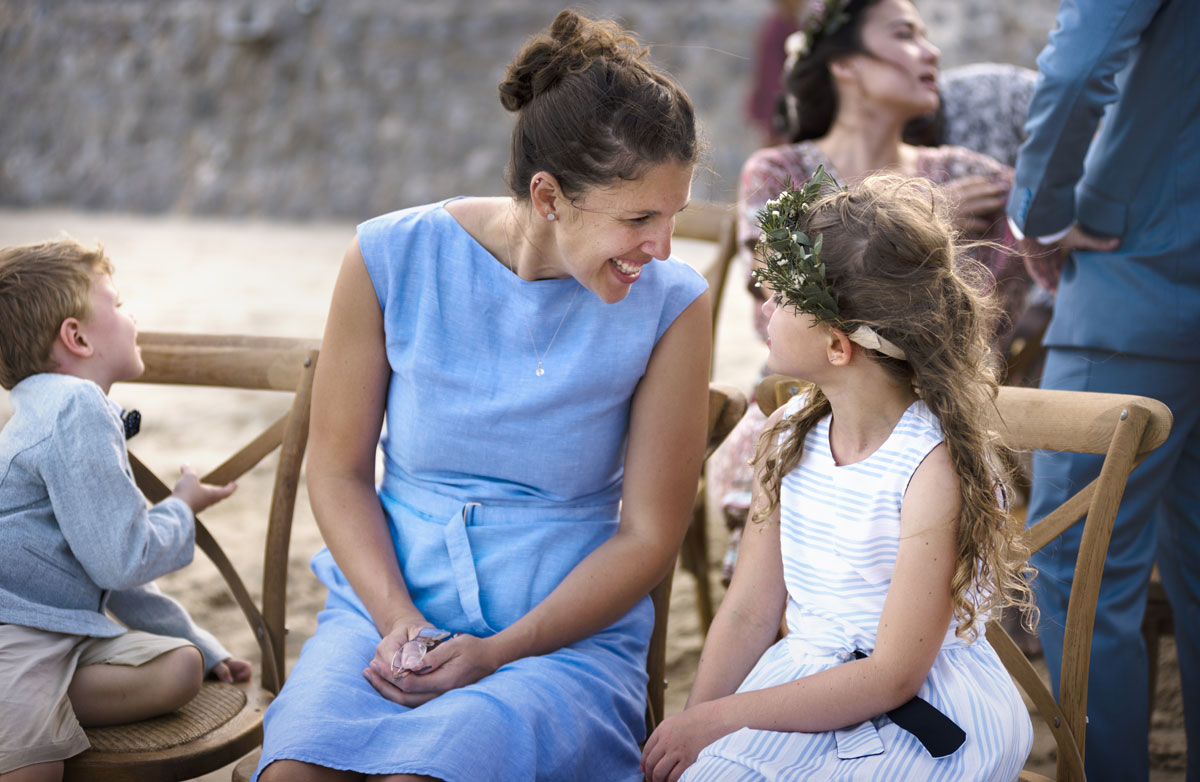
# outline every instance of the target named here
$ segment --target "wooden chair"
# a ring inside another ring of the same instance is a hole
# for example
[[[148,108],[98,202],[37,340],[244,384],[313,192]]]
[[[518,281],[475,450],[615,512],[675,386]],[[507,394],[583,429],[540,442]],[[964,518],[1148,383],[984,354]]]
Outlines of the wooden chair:
[[[222,483],[239,478],[276,449],[280,450],[269,507],[263,504],[263,518],[267,526],[261,604],[256,603],[220,546],[200,519],[196,519],[196,543],[217,567],[256,636],[261,653],[255,671],[262,682],[232,685],[206,679],[199,696],[175,713],[129,725],[87,730],[92,748],[66,762],[64,780],[108,780],[128,782],[189,779],[213,771],[238,759],[261,741],[263,712],[284,681],[284,616],[288,551],[295,502],[308,431],[312,379],[318,355],[318,340],[144,332],[138,336],[146,369],[138,383],[281,391],[293,393],[290,409],[255,439],[202,478],[205,482]],[[130,458],[138,484],[151,501],[158,502],[171,490],[131,453]],[[218,515],[220,505],[209,511]]]
[[[655,621],[647,659],[648,684],[647,689],[647,736],[664,717],[664,699],[666,683],[666,648],[669,602],[673,578],[672,570],[651,593],[655,609]],[[709,392],[708,431],[705,459],[721,444],[744,414],[748,403],[744,394],[739,390],[730,386],[712,383]],[[688,534],[696,527],[694,518]]]
[[[1031,663],[996,620],[987,624],[987,637],[1011,675],[1035,705],[1050,730],[1057,747],[1056,782],[1082,782],[1088,682],[1092,635],[1102,572],[1115,517],[1130,472],[1167,437],[1173,421],[1170,411],[1160,401],[1138,396],[1045,390],[1005,386],[1000,389],[990,424],[1005,444],[1016,449],[1065,451],[1105,455],[1098,478],[1022,534],[1031,552],[1036,552],[1083,518],[1084,526],[1067,612],[1059,692],[1056,699]],[[802,387],[796,380],[773,375],[760,383],[758,398],[761,408],[773,410]],[[1026,770],[1019,777],[1020,782],[1049,782],[1048,778]]]
[[[1147,648],[1148,668],[1148,684],[1149,694],[1148,709],[1149,721],[1152,722],[1156,699],[1159,663],[1160,641],[1163,636],[1173,636],[1175,632],[1174,615],[1166,594],[1157,565],[1154,566],[1149,584],[1146,611],[1142,627],[1143,638]]]
[[[714,346],[717,333],[719,315],[730,267],[737,254],[736,235],[736,214],[732,205],[707,202],[694,202],[676,218],[675,237],[711,242],[716,245],[715,255],[703,270],[711,295],[713,311],[712,319]],[[711,583],[707,530],[706,485],[702,477],[694,505],[692,518],[681,549],[681,565],[694,577],[696,585],[696,604],[702,634],[706,634],[714,613]]]
[[[697,202],[692,203],[677,216],[673,237],[677,238],[710,242],[716,246],[713,257],[701,270],[709,284],[713,310],[713,333],[714,339],[717,331],[717,318],[723,298],[729,268],[737,253],[736,238],[736,215],[733,205],[713,202]]]

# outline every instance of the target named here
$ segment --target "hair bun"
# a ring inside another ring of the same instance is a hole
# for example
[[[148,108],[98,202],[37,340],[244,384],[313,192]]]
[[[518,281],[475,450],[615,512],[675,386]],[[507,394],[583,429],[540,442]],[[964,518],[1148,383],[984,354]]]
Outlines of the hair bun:
[[[499,84],[500,102],[509,111],[519,111],[536,97],[551,89],[569,74],[584,72],[598,60],[644,64],[647,53],[634,38],[612,21],[587,19],[570,10],[564,10],[557,15],[548,31],[535,35],[528,40],[509,65],[504,80]]]

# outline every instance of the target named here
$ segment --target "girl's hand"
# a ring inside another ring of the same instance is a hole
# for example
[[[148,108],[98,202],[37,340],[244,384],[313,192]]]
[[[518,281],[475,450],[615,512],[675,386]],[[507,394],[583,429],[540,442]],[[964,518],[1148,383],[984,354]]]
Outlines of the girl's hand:
[[[245,660],[230,657],[216,664],[211,671],[210,676],[226,683],[244,682],[249,680],[253,664]]]
[[[411,634],[397,637],[390,645],[386,637],[378,648],[378,652],[363,675],[383,697],[405,706],[414,707],[433,699],[442,693],[468,685],[494,672],[499,666],[490,653],[490,646],[487,640],[472,635],[458,635],[442,643],[427,653],[424,660],[426,666],[417,672],[407,672],[397,677],[392,676],[392,658],[403,643],[416,635],[423,628],[431,625],[410,626]]]
[[[728,733],[728,729],[719,722],[713,705],[713,701],[695,705],[663,721],[655,730],[645,744],[641,764],[641,768],[647,782],[675,782],[694,762],[702,749]]]

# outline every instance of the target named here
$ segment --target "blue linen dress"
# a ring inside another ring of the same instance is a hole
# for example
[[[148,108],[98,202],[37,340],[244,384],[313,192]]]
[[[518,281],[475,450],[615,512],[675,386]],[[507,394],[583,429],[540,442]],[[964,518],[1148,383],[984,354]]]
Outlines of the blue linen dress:
[[[816,423],[807,435],[801,460],[781,483],[781,552],[788,597],[786,608],[788,635],[766,650],[738,691],[754,691],[792,681],[853,659],[855,650],[872,653],[899,546],[899,514],[904,495],[914,471],[943,438],[940,423],[923,401],[916,401],[906,411],[885,443],[867,458],[851,465],[837,466],[829,446],[829,415]],[[984,636],[981,621],[977,640],[969,643],[955,634],[955,622],[946,631],[937,658],[917,694],[955,721],[966,733],[965,743],[950,755],[934,759],[914,736],[882,716],[841,730],[818,733],[783,732],[743,728],[708,745],[682,777],[682,782],[848,781],[861,782],[1012,782],[1027,759],[1032,741],[1031,719],[1011,678]],[[801,408],[803,396],[789,401],[789,416]]]
[[[406,583],[416,605],[430,621],[443,629],[486,636],[508,627],[548,595],[575,565],[616,531],[631,399],[659,337],[706,288],[702,276],[676,259],[649,263],[622,302],[607,305],[570,278],[524,282],[485,250],[444,210],[445,202],[387,214],[358,226],[359,244],[384,315],[386,352],[391,366],[383,447],[385,472],[378,491]],[[312,568],[330,592],[316,630],[266,717],[261,769],[276,759],[288,758],[367,773],[417,773],[449,780],[640,780],[638,743],[644,739],[645,657],[654,614],[648,597],[607,630],[553,653],[517,660],[471,686],[448,692],[413,710],[383,699],[361,675],[381,639],[369,615],[326,549],[313,557]],[[534,373],[543,351],[545,375]]]

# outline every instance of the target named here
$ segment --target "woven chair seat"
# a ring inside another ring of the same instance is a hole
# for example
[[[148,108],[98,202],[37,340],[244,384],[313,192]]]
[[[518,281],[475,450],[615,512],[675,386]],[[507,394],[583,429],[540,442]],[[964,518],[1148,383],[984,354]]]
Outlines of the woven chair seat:
[[[206,681],[196,697],[180,709],[169,714],[127,725],[87,729],[86,733],[93,750],[104,752],[142,752],[159,751],[194,741],[228,722],[241,711],[247,701],[245,691],[233,685],[215,681]]]

